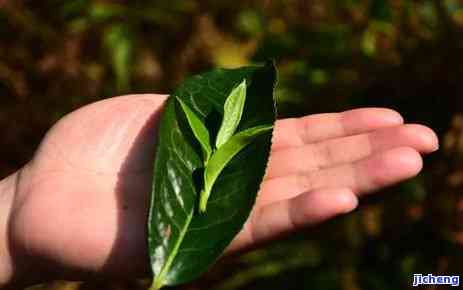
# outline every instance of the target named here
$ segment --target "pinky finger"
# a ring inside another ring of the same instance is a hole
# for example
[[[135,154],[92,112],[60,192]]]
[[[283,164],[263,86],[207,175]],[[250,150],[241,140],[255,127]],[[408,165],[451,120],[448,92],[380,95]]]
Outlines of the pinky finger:
[[[260,208],[255,209],[247,223],[242,231],[233,242],[230,250],[247,248],[275,238],[282,235],[290,233],[302,228],[315,225],[323,222],[338,215],[350,212],[356,208],[358,204],[357,196],[348,188],[321,188],[310,192],[304,193],[290,199],[280,201],[266,205]]]

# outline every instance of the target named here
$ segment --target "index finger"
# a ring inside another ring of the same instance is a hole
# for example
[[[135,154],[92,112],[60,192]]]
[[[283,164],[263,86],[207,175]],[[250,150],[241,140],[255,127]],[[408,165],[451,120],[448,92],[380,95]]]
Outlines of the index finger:
[[[400,125],[404,122],[402,116],[397,112],[393,110],[385,108],[360,108],[337,113],[326,113],[310,115],[304,117],[296,118],[281,119],[276,122],[272,146],[272,150],[284,149],[284,148],[301,146],[312,143],[334,138],[342,137],[364,133],[381,128]]]

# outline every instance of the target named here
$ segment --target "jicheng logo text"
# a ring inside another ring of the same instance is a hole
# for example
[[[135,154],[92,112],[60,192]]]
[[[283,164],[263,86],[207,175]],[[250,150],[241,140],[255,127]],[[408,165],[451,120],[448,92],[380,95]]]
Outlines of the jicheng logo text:
[[[456,287],[460,285],[460,277],[458,276],[444,276],[429,274],[425,275],[419,274],[414,274],[413,281],[413,285],[414,287],[418,287],[420,285],[449,285],[454,286]]]

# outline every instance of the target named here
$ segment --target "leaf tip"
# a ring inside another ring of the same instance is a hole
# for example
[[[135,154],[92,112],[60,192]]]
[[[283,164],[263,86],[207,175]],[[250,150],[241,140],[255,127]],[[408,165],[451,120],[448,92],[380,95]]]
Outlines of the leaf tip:
[[[245,77],[243,80],[238,86],[240,89],[246,89],[247,84],[246,79]]]

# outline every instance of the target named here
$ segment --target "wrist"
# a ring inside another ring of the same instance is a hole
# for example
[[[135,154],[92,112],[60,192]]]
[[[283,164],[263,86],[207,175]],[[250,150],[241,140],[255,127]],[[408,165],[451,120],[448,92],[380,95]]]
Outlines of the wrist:
[[[9,223],[11,211],[19,177],[18,172],[15,173],[0,181],[0,288],[5,287],[12,283],[13,277],[15,274],[13,261],[12,257],[9,231]]]

